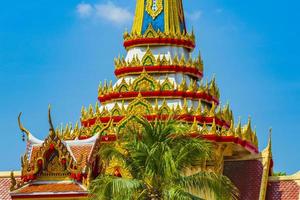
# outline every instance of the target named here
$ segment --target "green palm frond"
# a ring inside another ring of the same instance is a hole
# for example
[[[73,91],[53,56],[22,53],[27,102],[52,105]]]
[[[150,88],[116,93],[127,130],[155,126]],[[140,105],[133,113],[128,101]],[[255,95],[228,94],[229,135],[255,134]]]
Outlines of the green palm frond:
[[[237,189],[226,176],[221,175],[213,172],[207,172],[203,171],[196,174],[189,176],[182,176],[176,180],[177,183],[182,186],[186,188],[194,188],[200,191],[209,191],[214,193],[218,199],[223,200],[233,199],[237,199],[239,193]]]
[[[106,199],[125,200],[131,200],[135,193],[143,189],[145,187],[144,186],[141,181],[133,179],[118,178],[110,176],[102,176],[97,179],[91,183],[91,185],[89,189],[92,194],[94,199],[95,197],[100,200]]]
[[[176,199],[185,200],[205,200],[203,199],[198,197],[187,192],[181,187],[175,186],[171,186],[166,188],[163,193],[164,198],[162,199],[167,199],[178,200]]]

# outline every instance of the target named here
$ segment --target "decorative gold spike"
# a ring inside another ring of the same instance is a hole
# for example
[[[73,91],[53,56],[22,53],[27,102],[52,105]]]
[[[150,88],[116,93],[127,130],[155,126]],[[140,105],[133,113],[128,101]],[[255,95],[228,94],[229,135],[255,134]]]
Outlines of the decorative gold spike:
[[[194,85],[195,81],[193,80],[191,80],[188,88],[187,92],[193,92],[194,90]]]
[[[217,106],[216,112],[215,116],[218,118],[223,119],[225,119],[224,115],[222,113],[221,106]]]
[[[168,60],[167,59],[164,53],[162,60],[161,61],[161,65],[163,66],[170,65],[170,61]]]
[[[241,122],[241,118],[239,118],[239,121],[237,126],[235,130],[235,133],[236,137],[243,139],[242,138],[242,131]]]
[[[198,102],[198,106],[195,114],[199,116],[202,114],[202,104],[200,99]]]
[[[178,54],[175,54],[175,55],[172,62],[174,66],[175,64],[176,66],[179,65],[179,61]]]
[[[194,104],[192,104],[190,110],[189,109],[189,114],[194,115],[196,114],[196,110],[194,106]]]
[[[195,116],[194,118],[193,125],[191,127],[191,131],[190,129],[191,133],[199,133],[199,129],[198,122]]]
[[[15,172],[11,171],[10,176],[10,180],[11,184],[10,187],[10,191],[12,191],[16,189],[17,182],[15,178],[14,173]]]
[[[188,105],[187,100],[185,97],[184,101],[181,112],[182,116],[183,115],[190,113],[188,111]]]
[[[210,132],[213,134],[217,134],[217,128],[215,119],[214,117],[213,122],[211,126]]]
[[[242,130],[242,135],[243,139],[244,139],[251,142],[252,134],[253,133],[251,127],[251,118],[249,117],[247,125],[245,125],[245,126]]]
[[[235,136],[234,122],[235,121],[231,120],[231,124],[227,134],[229,136]]]
[[[217,115],[215,114],[216,106],[214,102],[212,104],[211,110],[210,108],[209,115],[207,116],[211,117],[215,117]]]
[[[227,129],[226,130],[225,126],[222,126],[220,131],[220,135],[223,136],[232,136],[230,135],[229,134],[229,133]]]
[[[256,147],[258,147],[258,143],[257,132],[255,128],[253,135],[253,139],[252,142],[253,140],[252,144]]]
[[[99,97],[103,95],[103,93],[102,82],[100,82],[98,89],[98,95]]]
[[[111,80],[109,84],[108,93],[114,92],[113,91],[113,84]]]
[[[181,91],[186,91],[187,89],[187,84],[186,79],[184,76],[181,85],[180,83],[178,90]]]
[[[179,62],[179,66],[186,66],[186,61],[185,56],[182,52],[181,58]]]
[[[175,110],[175,114],[180,114],[181,112],[181,108],[179,104],[178,103]]]
[[[208,129],[206,123],[204,122],[203,126],[202,124],[201,134],[206,135],[208,134]]]
[[[88,116],[90,118],[92,118],[94,114],[93,107],[90,103],[89,107]]]

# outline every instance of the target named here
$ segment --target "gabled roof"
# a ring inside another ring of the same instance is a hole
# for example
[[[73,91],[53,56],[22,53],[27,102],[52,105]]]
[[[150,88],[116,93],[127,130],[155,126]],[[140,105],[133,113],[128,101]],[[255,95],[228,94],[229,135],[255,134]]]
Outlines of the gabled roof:
[[[268,189],[267,194],[267,200],[299,200],[300,198],[300,170],[297,174],[289,176],[269,177]]]
[[[80,184],[80,183],[73,181],[67,181],[55,182],[44,181],[40,182],[34,182],[26,185],[10,193],[12,199],[35,198],[43,198],[50,197],[54,198],[59,197],[84,197],[88,195],[87,189]]]
[[[10,191],[11,184],[11,180],[10,175],[11,177],[11,172],[0,172],[0,199],[3,200],[11,200]],[[16,179],[19,179],[21,173],[19,170],[18,172],[14,172]]]
[[[229,161],[225,161],[224,164],[224,175],[228,177],[239,190],[240,192],[240,200],[257,200],[259,199],[261,183],[262,179],[263,171],[263,166],[260,160],[259,160],[253,159],[255,160],[247,160]]]

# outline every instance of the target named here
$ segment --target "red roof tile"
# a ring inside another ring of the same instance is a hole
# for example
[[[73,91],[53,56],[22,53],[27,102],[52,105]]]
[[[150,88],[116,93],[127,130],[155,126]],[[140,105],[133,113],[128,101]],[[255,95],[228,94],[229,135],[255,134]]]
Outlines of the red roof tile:
[[[83,163],[84,165],[87,157],[88,159],[89,157],[93,147],[93,145],[73,145],[71,146],[70,147],[72,154],[73,152],[74,158],[77,160],[75,161],[79,161],[81,158],[82,155]]]
[[[224,175],[226,175],[236,186],[239,189],[240,193],[240,199],[243,200],[258,200],[260,191],[263,169],[262,163],[258,160],[247,160],[245,161],[225,161],[224,166]]]
[[[73,183],[63,183],[51,184],[47,183],[49,184],[34,184],[26,186],[16,191],[17,194],[21,194],[38,193],[56,193],[63,192],[61,193],[68,192],[84,192],[86,191],[77,184]]]
[[[268,186],[267,197],[266,199],[269,200],[299,200],[299,196],[300,188],[298,184],[295,181],[291,180],[286,180],[288,181],[283,181],[269,182]]]
[[[10,187],[11,183],[10,178],[0,178],[0,199],[3,200],[11,200],[10,193],[9,195],[10,189]]]

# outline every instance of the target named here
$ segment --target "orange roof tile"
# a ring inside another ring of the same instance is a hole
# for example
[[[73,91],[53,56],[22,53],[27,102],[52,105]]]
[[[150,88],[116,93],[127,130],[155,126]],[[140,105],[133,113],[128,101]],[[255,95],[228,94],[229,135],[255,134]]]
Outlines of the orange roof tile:
[[[85,163],[86,158],[89,158],[91,152],[93,147],[93,145],[74,145],[70,146],[70,148],[73,154],[75,159],[76,159],[76,161],[80,160],[81,156],[82,156],[83,161],[84,165]]]
[[[49,184],[51,183],[46,183],[44,184],[34,184],[26,186],[16,191],[15,193],[20,194],[39,193],[57,193],[61,192],[62,193],[67,192],[65,193],[72,192],[86,192],[86,190],[85,190],[77,184],[75,183],[55,183]]]

